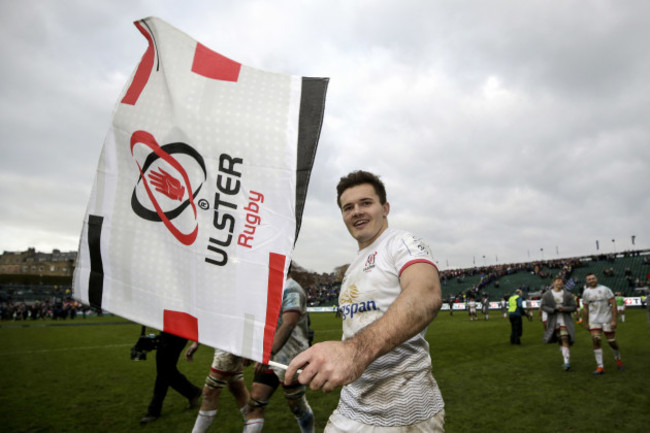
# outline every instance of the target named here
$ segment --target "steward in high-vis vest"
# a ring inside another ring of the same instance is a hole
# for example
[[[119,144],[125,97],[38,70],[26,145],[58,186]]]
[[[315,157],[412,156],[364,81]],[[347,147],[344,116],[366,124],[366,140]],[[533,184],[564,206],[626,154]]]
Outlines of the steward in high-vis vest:
[[[523,331],[522,316],[527,314],[523,306],[522,291],[518,288],[508,301],[508,314],[511,324],[511,330],[510,343],[513,344],[520,345],[521,343],[520,339]]]

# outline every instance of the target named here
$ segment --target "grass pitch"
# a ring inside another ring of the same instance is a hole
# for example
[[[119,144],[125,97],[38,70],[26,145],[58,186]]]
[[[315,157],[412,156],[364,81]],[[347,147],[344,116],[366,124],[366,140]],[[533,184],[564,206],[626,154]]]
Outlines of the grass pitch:
[[[595,363],[588,332],[578,325],[575,345],[571,352],[572,371],[564,372],[561,367],[562,359],[557,346],[542,344],[542,323],[524,321],[523,346],[510,346],[509,341],[509,322],[493,311],[489,321],[470,322],[466,313],[441,312],[428,330],[434,373],[446,403],[446,429],[448,433],[471,432],[647,432],[647,410],[650,405],[650,336],[646,310],[627,310],[627,322],[619,324],[617,336],[626,370],[617,371],[610,348],[604,346],[605,376],[591,376]],[[139,336],[140,326],[113,316],[70,321],[2,322],[0,328],[0,429],[4,432],[190,432],[196,416],[196,410],[185,410],[186,400],[170,389],[160,418],[148,426],[140,426],[137,421],[144,415],[152,393],[155,374],[155,353],[150,353],[146,361],[134,362],[129,359],[129,350]],[[278,390],[268,405],[264,431],[281,433],[299,430]],[[216,419],[210,432],[241,432],[242,422],[231,395],[224,391]],[[212,349],[202,346],[192,363],[179,360],[179,368],[195,384],[202,386],[212,358]],[[318,431],[322,431],[329,415],[338,402],[338,392],[326,393],[308,391],[308,399],[315,413]],[[316,331],[316,341],[340,339],[340,320],[328,313],[312,314],[312,326]],[[252,379],[252,368],[247,368],[245,376],[248,386]]]

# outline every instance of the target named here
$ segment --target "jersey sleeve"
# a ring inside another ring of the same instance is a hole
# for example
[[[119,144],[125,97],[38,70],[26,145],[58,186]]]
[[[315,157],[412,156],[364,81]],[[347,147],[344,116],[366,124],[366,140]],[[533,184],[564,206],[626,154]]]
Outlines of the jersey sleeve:
[[[296,289],[292,281],[286,287],[283,295],[282,308],[282,313],[290,311],[294,311],[302,314],[303,310],[302,306],[303,302],[302,295],[299,289]]]
[[[292,292],[294,293],[286,292],[283,298],[282,313],[286,312],[291,311],[301,312],[301,308],[300,297],[298,293]]]
[[[421,238],[410,233],[404,233],[394,239],[393,250],[393,259],[399,276],[408,267],[416,263],[426,263],[430,264],[436,268],[431,251],[427,243]]]

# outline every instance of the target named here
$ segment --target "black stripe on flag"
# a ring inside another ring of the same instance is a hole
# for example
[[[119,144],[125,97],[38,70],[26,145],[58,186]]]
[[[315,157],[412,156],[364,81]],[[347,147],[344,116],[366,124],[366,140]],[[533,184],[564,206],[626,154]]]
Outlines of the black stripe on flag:
[[[101,234],[103,221],[103,217],[94,215],[89,215],[88,220],[88,242],[90,261],[90,270],[88,294],[89,302],[91,307],[101,308],[103,292],[103,282],[104,276],[102,259],[101,254]]]
[[[302,85],[299,120],[296,183],[296,225],[295,242],[298,238],[309,182],[318,144],[324,113],[326,92],[329,78],[302,77]]]

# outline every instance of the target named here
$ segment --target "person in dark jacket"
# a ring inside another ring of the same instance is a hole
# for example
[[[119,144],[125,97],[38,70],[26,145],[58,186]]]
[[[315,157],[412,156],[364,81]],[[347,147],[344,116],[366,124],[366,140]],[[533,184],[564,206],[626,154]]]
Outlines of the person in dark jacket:
[[[523,331],[522,316],[528,316],[523,305],[522,293],[521,289],[517,289],[513,295],[508,300],[508,313],[511,324],[511,330],[510,343],[514,345],[521,345],[521,338]]]
[[[570,361],[570,347],[575,341],[575,328],[572,314],[577,308],[577,304],[573,295],[564,288],[564,283],[562,278],[558,277],[553,282],[553,289],[549,290],[542,296],[540,309],[547,313],[547,324],[543,339],[545,343],[559,342],[563,360],[563,367],[566,372],[571,368]]]
[[[141,424],[145,424],[155,421],[161,414],[162,405],[167,393],[169,387],[170,387],[188,399],[188,408],[192,408],[197,406],[201,393],[201,389],[193,384],[178,370],[177,365],[180,354],[183,350],[188,340],[165,332],[161,332],[159,336],[158,347],[156,353],[156,371],[157,371],[152,400],[149,405],[147,413],[140,421]]]

